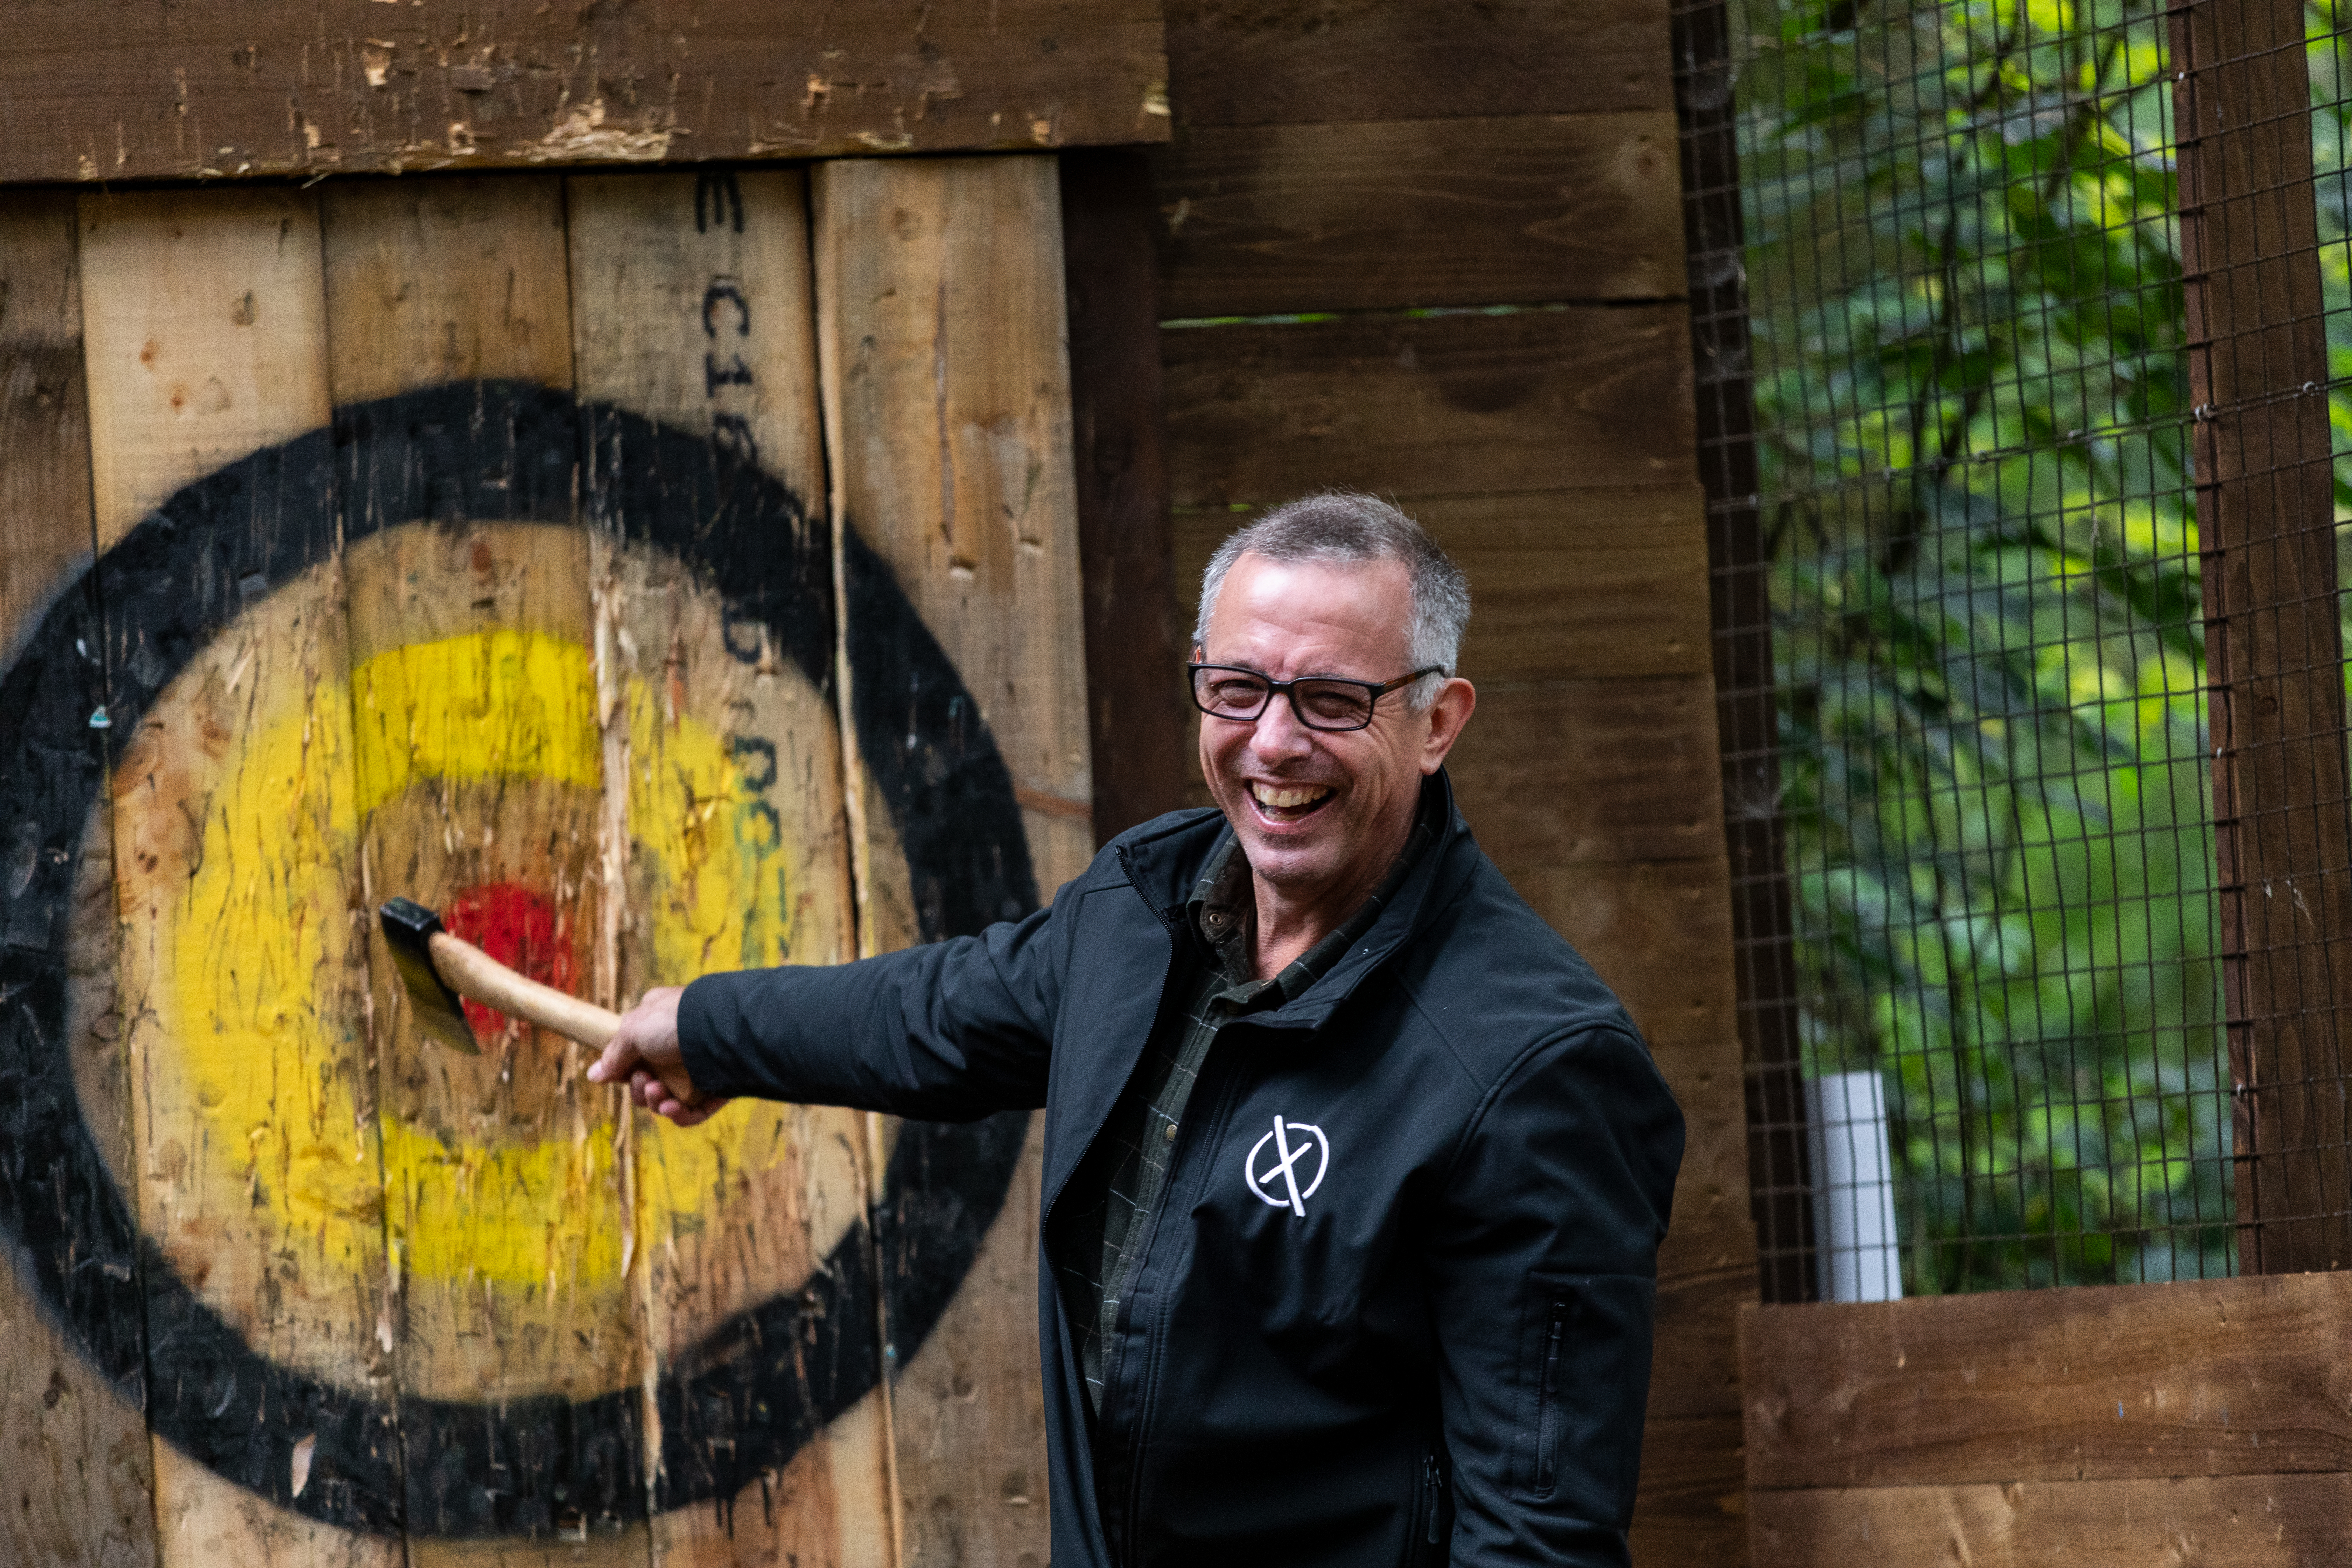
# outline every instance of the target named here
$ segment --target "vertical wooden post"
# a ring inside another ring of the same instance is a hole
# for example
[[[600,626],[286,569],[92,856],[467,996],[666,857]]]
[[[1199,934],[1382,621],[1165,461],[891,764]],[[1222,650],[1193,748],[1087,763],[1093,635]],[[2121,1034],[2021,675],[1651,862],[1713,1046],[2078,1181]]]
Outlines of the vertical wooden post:
[[[81,245],[98,547],[112,552],[169,501],[172,534],[203,537],[203,569],[184,574],[154,564],[152,531],[104,583],[115,754],[111,779],[121,1002],[132,1079],[136,1160],[125,1175],[142,1227],[185,1292],[150,1288],[149,1336],[178,1390],[232,1374],[200,1346],[211,1313],[269,1362],[377,1401],[390,1392],[376,1311],[386,1303],[376,1123],[360,1011],[356,859],[347,828],[356,767],[346,699],[342,583],[330,561],[267,593],[268,567],[292,532],[324,510],[332,475],[326,444],[298,444],[328,421],[329,403],[320,237],[314,199],[287,191],[155,192],[82,199]],[[154,1445],[162,1563],[203,1561],[396,1563],[400,1549],[287,1510],[257,1509],[232,1473],[307,1487],[323,1411],[225,1400],[194,1421],[166,1421],[160,1396],[150,1415],[179,1440]],[[173,499],[226,464],[285,443],[285,455],[232,486]],[[367,1511],[393,1513],[397,1500],[376,1495]],[[193,649],[174,674],[163,654]]]
[[[373,435],[410,455],[344,471],[342,508],[361,537],[348,551],[352,698],[359,759],[362,865],[372,905],[397,892],[443,910],[455,929],[563,989],[583,988],[582,934],[596,930],[602,748],[595,720],[588,541],[577,527],[539,522],[578,470],[553,449],[527,469],[501,384],[569,389],[574,374],[562,185],[552,177],[331,186],[324,205],[331,374],[341,419],[379,418],[352,405],[441,384],[457,388],[446,418],[400,417]],[[386,1226],[397,1262],[399,1380],[411,1565],[462,1554],[446,1537],[539,1531],[643,1560],[641,1458],[561,1413],[565,1405],[631,1385],[636,1367],[625,1174],[633,1154],[614,1094],[585,1081],[586,1053],[571,1042],[478,1014],[478,1058],[434,1047],[408,1022],[404,992],[380,944],[372,944],[372,1026],[380,1058]],[[463,1415],[428,1440],[411,1413],[437,1398],[527,1413],[511,1451],[486,1416]]]
[[[114,1563],[146,1568],[156,1561],[153,1468],[142,1412],[146,1401],[140,1280],[90,1268],[79,1237],[63,1226],[53,1241],[0,1264],[0,1342],[8,1346],[0,1377],[0,1470],[18,1484],[0,1508],[0,1562],[84,1568]],[[9,670],[49,614],[76,615],[93,632],[100,620],[99,584],[91,575],[93,535],[75,197],[68,192],[15,192],[0,208],[0,669]],[[29,1041],[51,1066],[45,1081],[16,1080],[0,1108],[0,1144],[22,1152],[45,1124],[72,1115],[77,1092],[110,1168],[68,1173],[45,1161],[17,1159],[1,1180],[20,1209],[86,1219],[88,1201],[73,1177],[95,1185],[133,1169],[122,1015],[117,1008],[110,809],[103,789],[79,846],[0,812],[0,1038],[37,1028],[30,995],[63,992],[67,1034]],[[49,708],[60,731],[86,738],[81,766],[98,772],[108,734],[86,722],[104,699],[100,663],[68,658],[21,673],[0,709],[21,720],[20,698]],[[79,1325],[59,1326],[42,1310],[22,1269],[77,1282],[89,1316]],[[79,868],[67,926],[40,910],[69,861]],[[51,783],[0,779],[0,799],[15,785],[38,797]]]
[[[961,675],[1018,799],[1038,899],[1085,869],[1094,846],[1057,182],[1051,159],[1007,159],[845,161],[819,165],[814,181],[820,353],[844,578],[842,631],[850,668],[871,664],[881,628],[860,618],[860,576],[887,570]],[[1039,1119],[1008,1113],[991,1135],[1027,1141],[1009,1192],[951,1304],[939,1301],[926,1258],[896,1251],[885,1223],[885,1296],[896,1366],[892,1403],[907,1568],[965,1562],[1013,1563],[1048,1555],[1042,1395],[1034,1335]],[[907,946],[940,920],[942,889],[910,879],[876,773],[873,747],[899,741],[873,731],[854,736],[850,802],[858,858],[862,940],[869,952]],[[928,831],[956,827],[971,751],[962,729],[915,738],[927,795],[899,803]],[[1000,867],[985,918],[1021,916],[1029,879]],[[901,1325],[937,1312],[937,1327],[918,1352],[897,1344]],[[901,1205],[938,1201],[908,1190]],[[902,1139],[932,1137],[910,1123]]]
[[[2199,0],[2172,13],[2182,239],[2209,674],[2220,913],[2235,1116],[2240,1269],[2250,1274],[2341,1268],[2352,1263],[2352,1153],[2347,1148],[2344,1041],[2352,989],[2352,835],[2347,835],[2346,745],[2325,343],[2312,176],[2309,100],[2301,0]]]
[[[1158,257],[1150,161],[1134,149],[1087,149],[1060,157],[1078,541],[1081,558],[1096,837],[1104,842],[1133,825],[1185,805],[1192,717],[1180,683],[1187,640],[1171,577],[1173,544],[1167,478],[1158,303]]]
[[[1751,1204],[1757,1227],[1762,1298],[1770,1302],[1803,1301],[1816,1294],[1792,915],[1780,811],[1779,726],[1766,555],[1760,519],[1728,19],[1722,0],[1688,0],[1674,9],[1674,28],[1700,475],[1706,491],[1712,645],[1746,1091]]]
[[[709,972],[783,963],[826,964],[856,957],[856,928],[843,799],[844,762],[832,697],[762,630],[731,623],[722,591],[665,553],[625,542],[647,520],[624,515],[611,495],[615,472],[663,462],[623,436],[605,410],[621,409],[707,437],[698,476],[721,488],[740,460],[782,480],[801,501],[799,523],[743,541],[746,551],[803,561],[830,585],[805,176],[796,171],[574,176],[566,191],[578,390],[594,412],[587,475],[597,616],[594,641],[606,806],[601,841],[614,1005]],[[802,1287],[846,1235],[866,1235],[865,1117],[845,1109],[747,1101],[711,1125],[685,1131],[637,1113],[635,1272],[646,1321],[645,1380],[656,1388],[732,1317]],[[890,1568],[887,1389],[877,1386],[757,1487],[743,1507],[713,1477],[732,1473],[740,1440],[793,1416],[752,1399],[681,1400],[665,1420],[657,1399],[647,1425],[654,1561],[671,1565],[765,1561]],[[661,492],[671,506],[689,507],[698,474],[663,469]],[[826,1368],[798,1365],[803,1405],[817,1405]],[[663,1510],[667,1496],[717,1492],[709,1503]]]

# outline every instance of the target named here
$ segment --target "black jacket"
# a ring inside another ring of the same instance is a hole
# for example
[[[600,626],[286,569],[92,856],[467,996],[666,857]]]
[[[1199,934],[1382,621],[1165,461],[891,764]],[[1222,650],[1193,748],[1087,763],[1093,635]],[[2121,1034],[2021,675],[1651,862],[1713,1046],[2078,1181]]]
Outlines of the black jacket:
[[[1179,1137],[1160,1226],[1131,1282],[1120,1330],[1128,1336],[1097,1425],[1089,1411],[1050,1255],[1041,1240],[1041,1328],[1056,1568],[1185,1564],[1617,1563],[1624,1562],[1650,1368],[1655,1259],[1683,1149],[1682,1117],[1628,1017],[1591,969],[1528,907],[1475,845],[1441,773],[1423,799],[1447,826],[1366,939],[1297,1000],[1228,1026],[1206,1058]],[[860,1107],[938,1121],[1045,1107],[1044,1202],[1049,1216],[1125,1085],[1164,1005],[1187,894],[1228,828],[1213,811],[1169,815],[1119,837],[1044,910],[1016,923],[857,963],[709,976],[688,988],[679,1018],[688,1067],[706,1090]]]

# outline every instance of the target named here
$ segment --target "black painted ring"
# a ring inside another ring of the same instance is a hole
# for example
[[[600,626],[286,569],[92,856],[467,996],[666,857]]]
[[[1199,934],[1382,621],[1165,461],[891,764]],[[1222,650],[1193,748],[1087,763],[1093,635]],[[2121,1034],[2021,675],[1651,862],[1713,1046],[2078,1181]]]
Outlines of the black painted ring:
[[[249,602],[330,558],[341,543],[414,521],[585,522],[626,544],[667,552],[723,598],[730,625],[759,624],[821,692],[834,691],[833,565],[827,529],[786,486],[721,444],[525,383],[439,386],[336,411],[331,427],[250,456],[186,487],[139,524],[47,614],[0,685],[0,1219],[19,1271],[91,1364],[147,1411],[152,1429],[224,1477],[300,1514],[360,1531],[446,1537],[543,1536],[577,1525],[605,1529],[701,1500],[724,1500],[789,1458],[884,1376],[866,1227],[856,1224],[802,1289],[740,1314],[671,1365],[658,1385],[662,1462],[646,1485],[639,1391],[480,1404],[404,1396],[397,1407],[268,1363],[188,1289],[140,1229],[81,1116],[68,1058],[67,933],[79,841],[108,771],[107,736],[130,734],[171,680]],[[884,563],[844,525],[855,726],[864,761],[902,837],[924,939],[966,934],[1035,909],[1038,895],[1010,776],[956,671]],[[892,1259],[895,1354],[910,1357],[944,1312],[1006,1198],[1028,1120],[1018,1112],[962,1126],[908,1123],[887,1173],[878,1243]],[[294,1493],[292,1455],[314,1436],[306,1486]]]

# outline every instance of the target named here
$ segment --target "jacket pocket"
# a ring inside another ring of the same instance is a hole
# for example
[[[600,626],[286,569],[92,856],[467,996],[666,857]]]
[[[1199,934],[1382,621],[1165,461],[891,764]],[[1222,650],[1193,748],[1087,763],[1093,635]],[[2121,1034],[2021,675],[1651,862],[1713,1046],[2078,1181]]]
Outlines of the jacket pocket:
[[[1564,1415],[1562,1382],[1570,1306],[1566,1301],[1552,1301],[1549,1306],[1537,1381],[1532,1489],[1538,1497],[1549,1497],[1554,1488],[1558,1472],[1560,1428]]]
[[[1508,1489],[1522,1500],[1593,1521],[1621,1521],[1630,1517],[1648,1390],[1654,1283],[1646,1277],[1622,1275],[1532,1277],[1519,1312],[1514,1356],[1514,1428]]]
[[[1436,1568],[1448,1561],[1449,1499],[1444,1467],[1434,1452],[1423,1454],[1417,1475],[1413,1504],[1408,1515],[1408,1528],[1402,1562],[1409,1568]]]

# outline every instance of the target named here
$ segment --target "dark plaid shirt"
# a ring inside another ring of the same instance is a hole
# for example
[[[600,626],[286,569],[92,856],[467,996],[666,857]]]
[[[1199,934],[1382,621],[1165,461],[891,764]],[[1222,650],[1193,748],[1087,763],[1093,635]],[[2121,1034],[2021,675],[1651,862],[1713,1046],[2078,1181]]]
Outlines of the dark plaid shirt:
[[[1213,858],[1188,900],[1188,929],[1196,940],[1182,942],[1170,984],[1183,1001],[1180,1010],[1166,1014],[1072,1185],[1077,1203],[1056,1221],[1062,1286],[1072,1323],[1077,1328],[1083,1374],[1090,1404],[1098,1415],[1107,1377],[1106,1346],[1114,1344],[1119,1302],[1156,1226],[1189,1097],[1217,1032],[1235,1019],[1281,1005],[1305,993],[1371,926],[1433,836],[1427,824],[1419,823],[1380,887],[1356,913],[1270,980],[1254,979],[1255,889],[1247,860],[1234,839]]]

